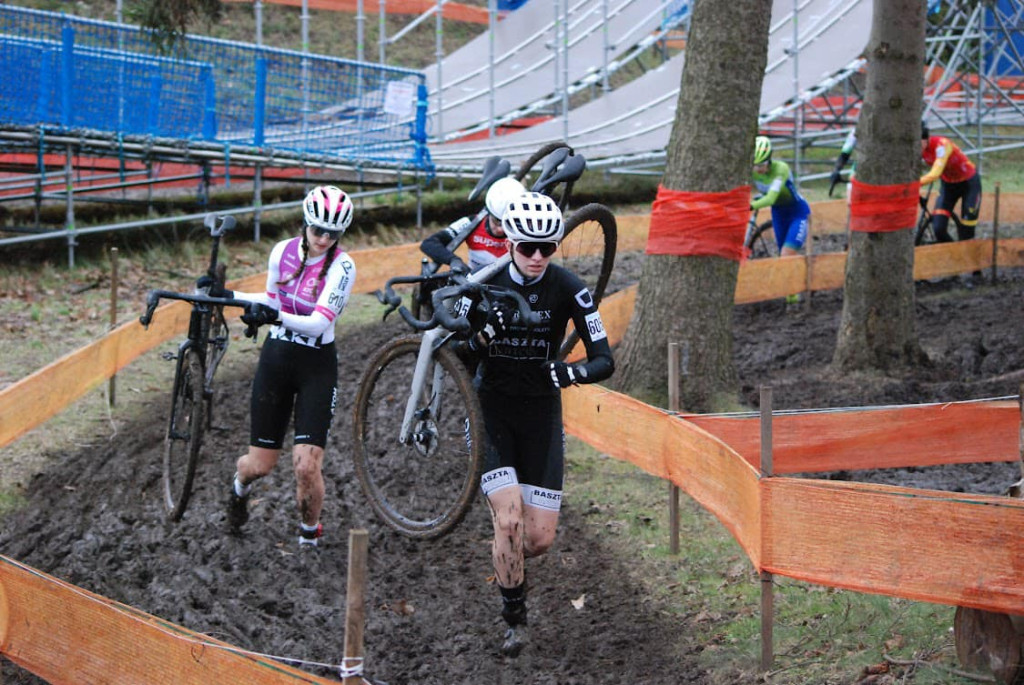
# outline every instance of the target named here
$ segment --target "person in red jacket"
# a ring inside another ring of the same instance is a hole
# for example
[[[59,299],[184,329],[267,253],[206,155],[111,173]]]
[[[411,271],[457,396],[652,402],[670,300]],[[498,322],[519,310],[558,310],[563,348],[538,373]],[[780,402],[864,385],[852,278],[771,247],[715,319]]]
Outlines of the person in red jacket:
[[[919,179],[922,186],[940,180],[939,192],[934,206],[932,223],[937,242],[953,242],[948,230],[949,217],[957,202],[961,201],[961,223],[958,229],[958,240],[974,239],[979,216],[982,190],[980,174],[965,153],[946,137],[930,135],[928,126],[922,121],[921,136],[921,152],[923,161],[930,165],[930,169]]]

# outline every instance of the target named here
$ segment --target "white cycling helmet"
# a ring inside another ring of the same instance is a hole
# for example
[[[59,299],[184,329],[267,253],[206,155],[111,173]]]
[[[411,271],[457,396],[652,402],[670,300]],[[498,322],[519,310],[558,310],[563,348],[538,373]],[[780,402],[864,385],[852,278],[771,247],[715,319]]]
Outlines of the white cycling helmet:
[[[538,192],[527,192],[509,202],[502,218],[502,227],[508,240],[514,243],[523,242],[546,241],[560,243],[564,235],[564,225],[561,211],[552,198]]]
[[[306,195],[303,205],[303,212],[306,225],[341,234],[348,228],[352,221],[354,209],[353,203],[345,192],[334,186],[316,186]]]
[[[510,201],[522,195],[526,190],[522,183],[511,177],[506,177],[497,180],[488,188],[485,198],[485,204],[488,212],[500,220],[504,213]]]

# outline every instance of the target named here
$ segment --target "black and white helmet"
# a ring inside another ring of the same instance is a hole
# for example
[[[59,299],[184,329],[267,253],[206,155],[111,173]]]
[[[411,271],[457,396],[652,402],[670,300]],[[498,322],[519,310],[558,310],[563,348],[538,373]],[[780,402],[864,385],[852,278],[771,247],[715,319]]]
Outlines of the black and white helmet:
[[[341,234],[350,226],[353,217],[354,207],[351,200],[345,192],[334,186],[317,186],[307,194],[303,203],[303,212],[306,225]]]
[[[559,243],[564,235],[564,224],[561,211],[552,198],[538,192],[528,192],[509,202],[502,218],[502,227],[508,240],[514,243],[546,241]]]

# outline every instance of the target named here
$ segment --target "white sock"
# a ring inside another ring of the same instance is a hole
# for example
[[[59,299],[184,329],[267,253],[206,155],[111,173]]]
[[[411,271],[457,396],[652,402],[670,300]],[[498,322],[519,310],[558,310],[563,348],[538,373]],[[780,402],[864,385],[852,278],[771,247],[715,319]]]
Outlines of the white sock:
[[[252,484],[244,485],[240,482],[239,474],[236,472],[233,483],[235,494],[240,497],[245,497],[251,492]]]

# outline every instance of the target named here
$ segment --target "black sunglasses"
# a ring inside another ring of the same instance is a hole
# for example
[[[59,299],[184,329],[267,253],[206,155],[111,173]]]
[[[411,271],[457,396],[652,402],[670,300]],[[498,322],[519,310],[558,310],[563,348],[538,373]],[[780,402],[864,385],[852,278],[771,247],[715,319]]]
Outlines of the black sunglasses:
[[[542,256],[546,258],[551,256],[557,249],[557,243],[551,242],[520,242],[515,244],[515,250],[521,255],[528,258],[533,256],[538,250]]]
[[[335,231],[316,226],[309,226],[315,236],[320,237],[327,237],[336,240],[340,237],[341,231]]]

